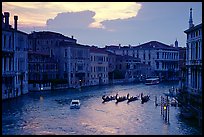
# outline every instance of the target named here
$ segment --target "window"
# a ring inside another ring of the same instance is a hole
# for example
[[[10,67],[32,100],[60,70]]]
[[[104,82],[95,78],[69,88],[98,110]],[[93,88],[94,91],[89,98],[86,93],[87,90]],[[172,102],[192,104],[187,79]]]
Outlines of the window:
[[[149,61],[151,59],[151,55],[149,51]]]
[[[77,65],[77,69],[78,71],[82,71],[83,70],[83,66],[84,65],[81,64]]]
[[[11,46],[11,36],[9,36],[9,49]]]
[[[100,56],[98,57],[98,61],[103,62],[103,58],[104,57]]]
[[[151,65],[151,62],[149,60],[148,65]]]
[[[67,49],[65,49],[64,56],[65,57],[67,57]]]
[[[65,61],[64,66],[64,71],[68,70],[67,69],[67,63]]]
[[[54,50],[50,49],[50,57],[54,56],[53,55],[53,51]]]
[[[157,59],[159,59],[159,52],[157,52]]]
[[[144,52],[143,58],[145,61],[145,50]]]
[[[158,70],[159,68],[159,62],[156,62],[156,66]]]
[[[67,73],[64,73],[64,78],[65,80],[68,76]]]
[[[199,49],[198,42],[194,43],[196,44],[196,59],[198,59],[198,55]]]
[[[4,35],[4,47],[6,47],[6,35]]]
[[[139,53],[137,49],[137,58],[139,58]]]

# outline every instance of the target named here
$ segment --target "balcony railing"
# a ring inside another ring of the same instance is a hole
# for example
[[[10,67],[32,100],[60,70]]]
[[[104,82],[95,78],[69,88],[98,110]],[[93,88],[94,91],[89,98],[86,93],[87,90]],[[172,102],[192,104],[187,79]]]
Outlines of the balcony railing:
[[[202,60],[190,60],[188,61],[187,61],[186,65],[202,65]]]
[[[2,77],[6,77],[9,76],[7,77],[11,76],[15,76],[16,74],[16,72],[14,71],[2,71]]]
[[[14,48],[2,47],[2,52],[14,52]]]

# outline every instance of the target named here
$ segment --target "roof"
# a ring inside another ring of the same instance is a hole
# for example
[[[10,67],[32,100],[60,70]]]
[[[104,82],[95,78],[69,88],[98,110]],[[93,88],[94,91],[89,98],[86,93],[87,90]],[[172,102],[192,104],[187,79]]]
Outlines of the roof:
[[[202,23],[199,24],[186,30],[183,32],[187,33],[191,32],[197,29],[202,28]]]
[[[133,45],[129,46],[125,46],[119,48],[121,49],[133,49],[131,48],[138,49],[168,49],[177,50],[177,48],[173,47],[163,43],[156,41],[151,41],[143,44],[141,44],[137,46],[131,46]],[[104,48],[112,50],[117,49],[118,51],[119,47],[120,46],[110,45],[111,46],[107,46]]]
[[[92,46],[91,48],[90,46],[90,53],[96,53],[107,54],[109,53],[105,51],[105,49]]]
[[[76,41],[76,39],[68,37],[69,36],[65,36],[61,34],[56,32],[46,31],[41,31],[37,32],[33,31],[30,35],[29,33],[29,38],[33,38],[44,39],[51,39],[49,38],[58,39],[64,39],[69,40]]]
[[[74,47],[79,48],[89,48],[89,46],[76,43],[65,41],[60,41],[59,44],[59,46]]]
[[[138,46],[134,46],[133,48],[135,48],[138,49],[136,48],[143,49],[173,49],[177,50],[177,48],[167,45],[157,41],[152,41],[145,43]]]

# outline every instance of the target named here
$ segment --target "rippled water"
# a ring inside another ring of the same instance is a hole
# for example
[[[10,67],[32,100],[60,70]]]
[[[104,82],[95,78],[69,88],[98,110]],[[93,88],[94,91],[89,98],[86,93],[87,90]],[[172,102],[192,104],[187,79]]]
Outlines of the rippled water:
[[[165,123],[160,114],[160,107],[155,107],[154,102],[154,98],[155,96],[159,97],[170,88],[173,86],[177,86],[178,83],[161,83],[158,85],[147,86],[143,84],[139,84],[117,85],[85,88],[80,91],[78,90],[63,90],[55,91],[35,92],[31,92],[18,98],[3,102],[2,107],[2,131],[3,135],[10,135],[14,134],[25,135],[25,134],[34,135],[48,134],[61,135],[71,134],[76,135],[80,134],[84,135],[88,134],[95,135],[107,134],[144,135],[187,135],[202,134],[201,129],[191,122],[185,120],[180,117],[178,107],[170,107],[170,124]],[[117,104],[113,101],[102,103],[102,95],[114,95],[117,93],[121,96],[128,93],[132,96],[139,95],[142,91],[146,95],[150,95],[150,101],[143,104],[138,100],[128,103],[125,101]],[[79,99],[81,102],[81,109],[70,109],[69,105],[72,99]]]

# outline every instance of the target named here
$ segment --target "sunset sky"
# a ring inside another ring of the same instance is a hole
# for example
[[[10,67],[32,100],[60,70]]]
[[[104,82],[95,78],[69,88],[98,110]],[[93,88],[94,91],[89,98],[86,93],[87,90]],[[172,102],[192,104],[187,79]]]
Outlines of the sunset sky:
[[[57,32],[70,37],[73,35],[77,40],[77,42],[81,44],[94,45],[101,47],[114,44],[116,45],[120,44],[125,45],[136,45],[148,42],[154,40],[170,45],[177,39],[179,43],[179,46],[184,47],[186,42],[186,36],[184,30],[188,29],[189,13],[189,9],[193,8],[193,23],[196,25],[202,22],[202,2],[128,2],[58,2],[2,2],[2,12],[10,12],[10,23],[13,27],[13,16],[16,15],[19,17],[18,22],[18,29],[27,33],[31,33],[31,31],[43,31],[47,30]]]

